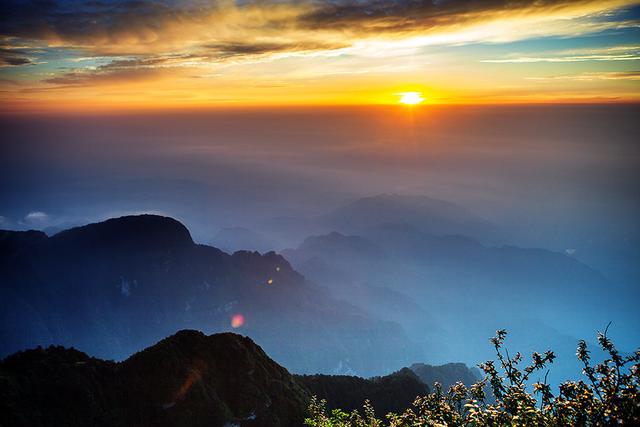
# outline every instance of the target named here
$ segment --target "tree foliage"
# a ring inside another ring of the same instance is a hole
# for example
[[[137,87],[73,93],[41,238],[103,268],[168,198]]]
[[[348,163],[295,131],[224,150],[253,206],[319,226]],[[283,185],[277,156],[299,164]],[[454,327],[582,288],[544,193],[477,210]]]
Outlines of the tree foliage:
[[[623,357],[607,335],[608,326],[604,332],[599,332],[597,338],[599,345],[605,353],[605,359],[594,365],[586,341],[580,340],[576,354],[583,367],[584,379],[563,382],[555,395],[546,378],[541,382],[530,382],[532,373],[545,370],[555,359],[555,355],[551,350],[542,354],[534,352],[528,365],[524,365],[524,356],[518,352],[512,357],[504,346],[507,331],[499,329],[491,340],[496,352],[497,360],[478,365],[485,375],[483,380],[469,387],[457,382],[446,392],[436,383],[434,392],[416,398],[412,407],[399,414],[389,413],[384,421],[376,417],[374,407],[366,400],[362,413],[355,411],[347,413],[337,408],[329,412],[326,407],[326,401],[312,398],[309,408],[309,415],[304,424],[311,427],[356,427],[465,426],[581,426],[640,425],[640,350]]]

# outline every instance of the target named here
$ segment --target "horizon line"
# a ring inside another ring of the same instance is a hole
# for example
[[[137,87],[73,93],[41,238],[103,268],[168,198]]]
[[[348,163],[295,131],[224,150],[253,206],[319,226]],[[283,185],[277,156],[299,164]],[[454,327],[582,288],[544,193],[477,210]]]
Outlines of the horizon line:
[[[80,107],[62,108],[44,108],[0,109],[0,116],[29,115],[63,116],[76,115],[102,115],[106,114],[115,116],[127,114],[170,113],[188,113],[250,111],[283,111],[304,109],[306,111],[314,110],[385,109],[406,110],[415,112],[429,110],[436,110],[450,108],[495,108],[518,107],[594,107],[617,106],[640,106],[640,99],[636,100],[592,100],[578,101],[574,100],[560,101],[536,101],[472,102],[425,103],[417,105],[404,105],[396,103],[344,104],[337,103],[317,104],[218,104],[184,105],[160,105],[143,107],[136,105],[120,105],[112,107],[97,106],[93,108]]]

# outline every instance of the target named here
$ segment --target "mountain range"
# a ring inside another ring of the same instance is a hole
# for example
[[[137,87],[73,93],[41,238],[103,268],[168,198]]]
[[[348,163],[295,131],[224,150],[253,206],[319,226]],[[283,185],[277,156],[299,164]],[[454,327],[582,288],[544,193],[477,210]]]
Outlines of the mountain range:
[[[327,290],[305,279],[283,257],[272,252],[262,254],[244,251],[228,254],[216,248],[194,243],[186,227],[171,218],[152,215],[140,215],[117,218],[64,231],[51,237],[39,232],[0,232],[0,274],[3,284],[0,297],[0,355],[35,346],[52,344],[73,346],[100,357],[119,360],[127,357],[143,345],[149,345],[179,328],[199,329],[207,333],[237,330],[259,340],[272,357],[296,373],[322,373],[371,375],[393,371],[416,360],[424,360],[422,349],[409,340],[399,324],[377,318],[361,308],[332,296]]]
[[[496,227],[460,206],[426,197],[381,195],[360,199],[329,212],[306,218],[278,218],[253,229],[233,227],[222,230],[213,240],[227,250],[281,248],[284,242],[299,242],[277,253],[240,250],[232,253],[194,242],[185,226],[171,218],[154,215],[126,216],[63,231],[50,237],[38,231],[0,231],[0,356],[39,345],[57,344],[76,347],[102,358],[122,360],[142,346],[150,345],[179,328],[199,329],[207,333],[234,331],[254,337],[276,361],[297,374],[320,374],[373,376],[395,371],[417,361],[440,364],[458,360],[473,365],[494,356],[486,341],[498,328],[509,328],[512,348],[525,352],[542,351],[550,347],[562,355],[549,378],[563,379],[575,373],[574,353],[578,337],[589,336],[612,320],[625,334],[634,323],[614,317],[629,310],[603,311],[602,298],[613,302],[606,307],[628,305],[630,300],[601,274],[570,254],[498,243],[504,236]]]
[[[578,337],[589,336],[612,320],[620,336],[632,336],[637,317],[630,314],[629,303],[633,299],[629,292],[584,262],[572,251],[557,251],[519,246],[508,233],[476,214],[456,204],[428,197],[382,194],[356,200],[322,214],[305,217],[281,217],[250,226],[261,237],[260,244],[268,241],[306,278],[325,287],[336,297],[363,308],[379,318],[399,323],[411,339],[423,346],[432,362],[443,363],[458,359],[473,365],[493,356],[485,340],[499,328],[509,328],[512,348],[525,351],[538,351],[550,345],[565,356],[557,364],[549,378],[563,378],[576,373],[573,357]],[[253,247],[248,233],[243,233],[242,244]],[[612,302],[605,307],[600,303],[604,299]],[[233,242],[233,233],[227,233],[226,238]]]
[[[400,323],[411,339],[428,349],[430,360],[441,363],[453,360],[461,360],[472,364],[493,357],[492,350],[485,339],[497,329],[504,328],[511,330],[511,348],[526,351],[538,351],[550,345],[564,356],[555,366],[551,378],[561,378],[577,374],[573,356],[578,339],[571,335],[576,325],[592,331],[604,326],[601,318],[593,317],[590,313],[597,311],[602,298],[617,298],[606,294],[612,288],[600,273],[568,255],[540,249],[519,248],[512,246],[491,247],[465,236],[427,234],[407,224],[384,224],[361,231],[362,235],[346,235],[338,232],[308,237],[298,248],[282,250],[282,254],[306,277],[329,288],[337,297],[360,304],[376,315]],[[548,325],[567,325],[569,332]],[[577,323],[567,324],[567,316]]]
[[[339,407],[345,410],[360,408],[367,398],[383,414],[389,411],[399,411],[409,406],[416,396],[425,395],[430,387],[419,379],[421,375],[435,381],[450,382],[472,376],[474,372],[457,367],[423,367],[418,376],[412,369],[405,368],[388,376],[367,379],[349,376],[331,376],[327,375],[295,376],[273,361],[252,339],[231,333],[221,333],[208,336],[198,331],[183,330],[119,362],[100,360],[74,349],[55,346],[18,352],[0,361],[0,421],[2,425],[37,427],[54,425],[75,426],[254,426],[277,427],[302,425],[311,395],[326,399],[330,408]]]

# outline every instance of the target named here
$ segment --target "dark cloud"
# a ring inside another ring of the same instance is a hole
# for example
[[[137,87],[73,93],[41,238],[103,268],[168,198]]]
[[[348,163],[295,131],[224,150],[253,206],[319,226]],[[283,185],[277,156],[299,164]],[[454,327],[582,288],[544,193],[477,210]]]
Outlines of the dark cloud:
[[[126,1],[104,2],[99,1],[81,2],[68,2],[52,0],[40,0],[24,1],[8,0],[1,3],[0,10],[0,35],[23,38],[29,40],[56,40],[76,44],[92,44],[98,41],[107,42],[117,42],[123,38],[136,37],[142,41],[156,39],[169,22],[178,23],[187,20],[197,20],[203,13],[202,8],[186,9],[176,7],[164,2],[138,1]],[[207,7],[215,9],[215,1]]]
[[[160,75],[160,70],[152,68],[136,68],[132,66],[131,68],[117,68],[101,67],[95,70],[87,71],[71,71],[55,77],[45,80],[45,83],[53,85],[66,87],[71,86],[79,86],[103,83],[107,84],[110,83],[130,82],[146,80]]]
[[[617,78],[626,79],[624,78],[632,79],[636,79],[640,78],[640,71],[636,70],[631,71],[611,72],[601,74],[606,75],[613,77],[611,78]]]
[[[122,70],[145,68],[153,68],[159,66],[170,64],[172,62],[188,59],[192,57],[192,55],[169,55],[165,56],[159,56],[141,57],[126,59],[115,60],[110,62],[97,68],[97,72],[104,72]]]
[[[69,86],[77,86],[98,83],[112,83],[138,81],[152,78],[161,75],[163,69],[179,66],[182,61],[186,61],[194,58],[194,55],[165,55],[163,56],[142,56],[125,59],[118,59],[92,69],[78,68],[80,69],[71,69],[61,75],[45,80],[44,82],[52,85]]]
[[[376,31],[423,31],[441,25],[448,25],[473,21],[480,15],[486,13],[496,13],[504,11],[534,8],[541,9],[570,4],[569,0],[408,0],[392,0],[370,1],[347,0],[334,2],[317,2],[318,6],[312,11],[300,17],[300,23],[311,28]]]
[[[416,33],[428,33],[433,29],[455,29],[471,23],[497,18],[510,12],[522,15],[530,11],[547,12],[565,7],[595,3],[589,0],[340,0],[273,2],[250,0],[235,3],[199,0],[179,1],[150,1],[146,0],[120,1],[7,0],[0,3],[0,66],[18,66],[31,64],[39,56],[20,46],[48,45],[50,49],[70,49],[88,56],[110,56],[113,61],[96,69],[80,68],[46,81],[55,85],[80,85],[98,81],[118,81],[125,78],[141,79],[153,76],[163,68],[191,67],[200,62],[206,65],[240,57],[253,57],[288,52],[309,52],[338,49],[349,46],[356,40],[374,35],[399,36]]]
[[[300,52],[337,49],[348,46],[345,44],[335,44],[310,42],[288,43],[257,43],[235,42],[229,42],[227,43],[216,43],[203,46],[204,51],[207,51],[215,56],[225,57],[232,56],[258,55],[265,54],[283,52]]]
[[[32,60],[21,51],[20,50],[0,47],[0,67],[11,66],[16,66],[29,65],[33,63]]]
[[[0,7],[0,35],[36,40],[56,40],[78,45],[117,43],[128,40],[152,44],[175,35],[167,34],[166,28],[171,25],[178,26],[193,23],[207,23],[209,18],[226,8],[215,1],[208,2],[116,1],[65,2],[58,0],[39,0],[25,1],[7,0]],[[440,25],[459,23],[476,19],[481,14],[512,10],[553,8],[559,6],[586,2],[571,0],[374,0],[370,1],[354,0],[290,2],[289,7],[298,13],[269,16],[269,9],[277,4],[257,1],[245,1],[236,6],[240,11],[252,9],[265,10],[258,23],[249,18],[242,24],[247,28],[276,30],[280,28],[317,29],[395,31],[421,31]],[[286,1],[276,5],[285,6]]]
[[[337,49],[346,46],[335,44],[301,43],[251,43],[234,42],[211,44],[202,47],[195,54],[183,54],[148,56],[141,56],[125,59],[117,59],[93,69],[87,69],[71,70],[61,75],[45,80],[47,84],[66,86],[76,86],[97,83],[111,83],[126,81],[142,80],[155,77],[168,69],[185,67],[185,64],[201,61],[214,62],[218,61],[222,62],[226,59],[239,56],[246,57],[285,52],[306,52],[318,50]]]
[[[39,1],[22,1],[10,0],[0,5],[0,38],[29,42],[42,41],[59,46],[80,48],[101,56],[158,55],[186,47],[184,40],[198,39],[200,35],[190,25],[199,25],[199,31],[216,30],[216,22],[223,26],[228,13],[237,9],[228,5],[222,8],[214,1],[200,3],[196,2],[180,3],[140,1],[90,2],[66,2],[57,0]],[[204,41],[205,46],[201,46],[203,55],[222,57],[263,54],[286,51],[304,51],[333,48],[337,45],[300,40],[274,43],[237,41],[229,41],[229,31],[224,38],[212,36],[210,42]],[[260,32],[267,28],[276,32],[278,37],[284,35],[277,29],[293,24],[286,18],[270,17],[269,6],[261,2],[248,2],[238,7],[240,11],[259,10],[260,19],[254,22],[250,18],[238,23],[240,27],[231,29],[240,38],[245,35],[242,28]],[[11,58],[13,64],[19,59]]]

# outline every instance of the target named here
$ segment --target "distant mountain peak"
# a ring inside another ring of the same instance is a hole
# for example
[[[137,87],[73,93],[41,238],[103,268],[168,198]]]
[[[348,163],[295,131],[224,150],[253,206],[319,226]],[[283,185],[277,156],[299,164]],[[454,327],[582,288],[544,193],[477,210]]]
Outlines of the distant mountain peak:
[[[426,196],[416,195],[380,194],[358,199],[336,209],[320,218],[325,225],[339,231],[359,234],[364,229],[379,226],[383,224],[405,224],[423,232],[427,232],[438,235],[451,234],[460,234],[474,236],[489,236],[495,233],[495,226],[467,209],[454,203]]]
[[[374,255],[381,255],[385,252],[381,247],[363,237],[355,235],[348,235],[333,231],[327,234],[312,236],[305,239],[298,249],[303,250],[330,250],[343,252],[346,251],[354,251],[363,252]]]
[[[105,221],[69,229],[54,235],[51,240],[61,243],[96,245],[107,247],[116,247],[120,246],[127,247],[148,247],[157,249],[190,246],[194,244],[188,229],[180,222],[170,217],[148,214],[141,214],[109,219]]]

